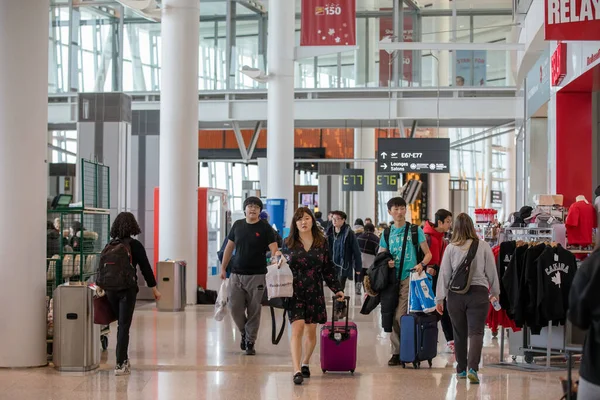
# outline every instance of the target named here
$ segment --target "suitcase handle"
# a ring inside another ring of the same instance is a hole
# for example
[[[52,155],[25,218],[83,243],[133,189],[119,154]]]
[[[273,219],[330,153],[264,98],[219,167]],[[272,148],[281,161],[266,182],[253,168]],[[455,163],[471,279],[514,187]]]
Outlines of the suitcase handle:
[[[344,300],[346,312],[345,319],[345,330],[343,334],[344,339],[349,336],[349,310],[350,296],[344,296]],[[332,340],[334,338],[335,328],[335,307],[339,300],[338,296],[333,296],[332,315],[332,325],[329,336]]]

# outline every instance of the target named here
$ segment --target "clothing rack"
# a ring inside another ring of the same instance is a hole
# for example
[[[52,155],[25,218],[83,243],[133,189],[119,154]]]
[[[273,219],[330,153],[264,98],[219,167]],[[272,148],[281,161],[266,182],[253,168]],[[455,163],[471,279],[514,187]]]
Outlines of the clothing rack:
[[[536,241],[534,240],[542,241],[545,239],[553,239],[554,235],[553,234],[554,229],[551,227],[508,227],[504,229],[505,237],[505,241],[518,240],[528,239],[530,241]]]
[[[519,333],[522,334],[522,346],[518,347],[523,351],[524,358],[526,364],[520,364],[516,362],[517,355],[512,355],[512,363],[504,361],[505,339],[505,327],[502,327],[500,338],[500,362],[496,365],[499,367],[521,367],[527,370],[551,370],[556,369],[551,366],[551,360],[552,356],[565,356],[567,353],[564,345],[560,347],[553,347],[553,332],[558,332],[558,338],[562,338],[562,343],[565,343],[566,329],[566,325],[555,327],[549,322],[546,332],[542,332],[547,335],[545,346],[538,342],[541,338],[532,340],[529,328],[525,324]],[[537,242],[556,242],[565,245],[566,239],[564,225],[557,224],[549,227],[537,227],[533,226],[521,227],[509,227],[503,228],[499,238],[499,244],[505,241],[523,241],[532,243]],[[544,354],[546,358],[546,362],[545,367],[534,364],[534,358],[533,354]],[[541,334],[533,336],[543,336]]]

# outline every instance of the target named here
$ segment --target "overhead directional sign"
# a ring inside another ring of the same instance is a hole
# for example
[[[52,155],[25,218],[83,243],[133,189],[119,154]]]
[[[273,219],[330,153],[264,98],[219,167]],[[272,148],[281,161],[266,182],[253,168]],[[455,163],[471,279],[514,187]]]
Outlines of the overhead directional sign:
[[[377,173],[404,173],[409,172],[432,173],[449,173],[450,149],[450,140],[446,138],[380,138],[378,141],[378,162]]]

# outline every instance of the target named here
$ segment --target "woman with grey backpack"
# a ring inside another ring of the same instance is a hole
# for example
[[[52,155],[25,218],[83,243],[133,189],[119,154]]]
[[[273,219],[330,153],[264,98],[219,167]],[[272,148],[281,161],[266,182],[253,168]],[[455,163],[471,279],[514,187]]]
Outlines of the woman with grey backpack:
[[[438,314],[443,314],[445,299],[453,326],[455,345],[455,350],[457,365],[457,378],[462,379],[469,379],[471,383],[479,384],[478,369],[481,358],[485,325],[490,303],[496,303],[500,293],[499,279],[497,273],[495,258],[487,242],[478,240],[472,219],[466,214],[462,213],[455,219],[452,239],[445,252],[441,263],[436,291],[436,301]],[[471,344],[467,350],[469,339]]]

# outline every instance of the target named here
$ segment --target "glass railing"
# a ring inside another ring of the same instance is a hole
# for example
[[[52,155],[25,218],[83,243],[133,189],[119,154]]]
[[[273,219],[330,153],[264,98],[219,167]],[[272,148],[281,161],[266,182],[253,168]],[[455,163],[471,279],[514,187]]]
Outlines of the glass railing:
[[[343,89],[397,87],[422,88],[463,86],[467,87],[512,86],[510,51],[499,50],[477,51],[424,50],[397,52],[391,56],[385,51],[378,51],[379,41],[392,30],[391,12],[381,7],[362,9],[359,4],[357,15],[357,49],[344,52],[297,60],[295,68],[295,88],[300,89]],[[69,8],[57,6],[50,9],[51,27],[49,41],[49,93],[118,91],[137,92],[154,92],[160,90],[161,54],[162,45],[160,24],[126,16],[122,38],[115,34],[118,28],[118,20],[112,14],[108,16],[95,6],[81,6],[78,42],[75,51],[70,51],[69,24]],[[266,40],[261,41],[259,20],[246,12],[236,22],[236,41],[228,64],[226,42],[226,22],[220,14],[209,17],[201,13],[198,82],[198,90],[237,90],[266,89],[266,84],[257,82],[239,72],[243,66],[266,70]],[[476,1],[461,1],[456,21],[441,8],[432,7],[423,10],[419,17],[406,10],[404,24],[406,40],[424,43],[464,43],[489,43],[490,50],[498,43],[505,42],[512,27],[512,17],[496,7],[486,8]],[[113,48],[121,39],[123,48],[122,60]],[[300,26],[299,19],[296,26],[298,42]],[[214,12],[221,13],[223,7],[219,6]],[[397,68],[393,59],[401,60]],[[71,56],[78,58],[72,63]]]
[[[426,51],[404,51],[402,57],[399,52],[390,57],[384,50],[368,61],[357,57],[357,51],[352,51],[298,60],[295,64],[295,89],[339,89],[399,87],[403,88],[486,87],[509,87],[514,85],[510,69],[511,51]],[[264,58],[243,47],[234,48],[235,62],[228,86],[227,81],[226,54],[220,47],[200,46],[198,86],[198,91],[223,90],[248,90],[265,89],[267,85],[254,80],[238,71],[245,66],[264,70]],[[147,92],[160,91],[160,67],[156,64],[149,64],[143,59],[123,60],[123,92]],[[113,69],[100,63],[94,67],[95,59],[91,53],[80,51],[81,63],[86,67],[79,72],[79,92],[113,92]],[[66,85],[66,69],[62,66],[56,66],[56,75],[61,75],[61,79],[49,87],[49,93],[63,93],[68,91]],[[394,60],[403,58],[403,65],[396,67]],[[155,52],[161,47],[157,43]],[[60,81],[65,85],[59,86]]]

